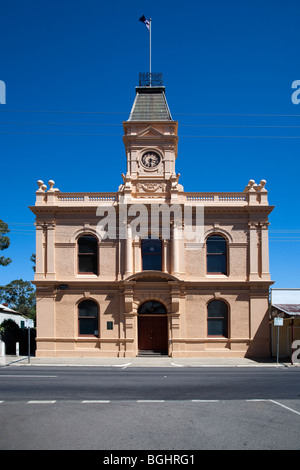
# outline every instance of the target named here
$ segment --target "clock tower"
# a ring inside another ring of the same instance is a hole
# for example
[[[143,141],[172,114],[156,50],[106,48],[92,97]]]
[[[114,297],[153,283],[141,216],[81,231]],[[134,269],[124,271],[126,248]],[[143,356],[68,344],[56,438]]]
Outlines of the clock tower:
[[[123,139],[125,146],[127,161],[127,171],[123,178],[123,183],[119,189],[119,195],[124,197],[124,202],[139,199],[158,199],[167,202],[176,201],[179,191],[183,191],[182,185],[178,185],[179,174],[175,172],[175,161],[177,157],[178,133],[178,123],[172,119],[165,95],[165,89],[161,80],[153,86],[153,73],[150,86],[141,85],[136,88],[136,95],[128,121],[123,122],[124,134]]]

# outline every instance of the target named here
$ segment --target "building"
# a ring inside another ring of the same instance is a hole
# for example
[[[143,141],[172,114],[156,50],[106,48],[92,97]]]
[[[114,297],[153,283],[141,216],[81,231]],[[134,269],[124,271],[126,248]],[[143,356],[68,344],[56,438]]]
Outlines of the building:
[[[292,289],[272,288],[271,290],[270,313],[272,322],[271,325],[271,334],[272,356],[285,357],[292,357],[293,352],[297,350],[298,346],[294,347],[292,345],[297,340],[300,347],[300,289]],[[274,323],[277,318],[281,318],[281,323],[279,327]]]
[[[24,317],[20,314],[14,310],[8,307],[8,304],[0,304],[0,326],[4,320],[12,320],[20,327],[21,327],[23,322],[25,322],[25,317]]]
[[[37,356],[84,356],[88,357],[107,356],[131,357],[148,353],[167,354],[173,357],[219,357],[270,356],[270,336],[268,314],[268,301],[270,284],[268,237],[268,217],[273,208],[268,203],[268,193],[263,179],[258,185],[251,179],[242,192],[215,193],[185,192],[175,168],[178,139],[178,123],[172,119],[162,82],[152,74],[152,81],[137,87],[134,102],[128,120],[123,123],[127,168],[117,192],[108,193],[65,193],[54,187],[54,181],[50,179],[48,191],[43,181],[39,181],[35,205],[30,208],[36,216],[36,270],[34,280],[37,298]]]

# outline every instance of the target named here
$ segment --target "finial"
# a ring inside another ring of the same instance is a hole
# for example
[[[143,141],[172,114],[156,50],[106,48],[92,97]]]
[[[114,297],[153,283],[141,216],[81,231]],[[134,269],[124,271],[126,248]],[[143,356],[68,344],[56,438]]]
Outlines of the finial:
[[[266,183],[266,179],[265,181],[264,179],[260,181],[260,186],[263,188],[265,188]]]
[[[50,187],[49,191],[50,190],[53,190],[53,187],[55,183],[53,180],[49,180],[48,183]]]
[[[38,191],[43,191],[43,187],[44,183],[42,180],[38,180],[37,183],[39,187]]]

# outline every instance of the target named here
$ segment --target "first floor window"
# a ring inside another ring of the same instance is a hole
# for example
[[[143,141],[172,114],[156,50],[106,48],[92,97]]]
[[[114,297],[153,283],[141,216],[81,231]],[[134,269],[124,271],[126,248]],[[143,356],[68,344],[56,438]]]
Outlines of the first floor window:
[[[207,332],[208,336],[219,336],[228,337],[228,309],[227,305],[224,301],[218,300],[213,300],[208,304],[207,311]]]
[[[96,238],[90,235],[86,235],[79,238],[78,243],[78,272],[84,274],[98,274],[98,242]]]
[[[162,243],[160,239],[151,239],[150,236],[147,238],[142,240],[142,266],[143,270],[155,270],[162,271]]]
[[[90,336],[98,336],[98,307],[97,303],[91,300],[84,300],[79,304],[78,309],[79,334],[79,335]]]
[[[207,273],[222,274],[227,274],[227,245],[226,241],[222,236],[216,235],[211,235],[207,240]]]

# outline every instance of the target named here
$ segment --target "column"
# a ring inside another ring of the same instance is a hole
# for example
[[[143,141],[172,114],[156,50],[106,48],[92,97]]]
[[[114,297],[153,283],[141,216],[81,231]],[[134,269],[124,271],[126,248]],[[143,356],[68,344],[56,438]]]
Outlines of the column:
[[[179,248],[180,250],[179,230],[178,225],[174,222],[173,229],[172,250],[172,274],[179,274],[180,270],[179,269]]]
[[[270,280],[269,265],[269,253],[268,232],[268,227],[269,223],[267,222],[262,224],[261,225],[261,268],[262,272],[261,275],[262,279],[269,280]]]
[[[134,260],[134,272],[137,273],[141,271],[141,252],[140,239],[137,237],[136,236],[133,242]]]
[[[257,244],[258,246],[257,235],[257,224],[252,222],[250,223],[249,224],[249,280],[256,280],[259,278],[258,273],[258,249]]]
[[[36,227],[36,260],[35,275],[35,279],[44,279],[45,273],[45,267],[44,240],[44,227],[42,223],[35,223]]]
[[[135,281],[130,281],[124,285],[124,326],[125,346],[124,357],[133,357],[137,355],[137,350],[138,346],[137,341],[137,315],[133,311],[133,297],[134,291]]]
[[[132,237],[132,230],[130,225],[128,225],[127,228],[126,246],[125,261],[125,275],[128,276],[132,274],[133,272],[133,256]]]
[[[46,249],[47,257],[47,273],[46,275],[47,279],[55,279],[55,224],[54,222],[52,223],[48,223],[47,226],[47,251]]]
[[[168,241],[166,240],[162,240],[162,248],[163,254],[162,252],[163,266],[163,272],[167,273],[169,272],[168,267]]]

